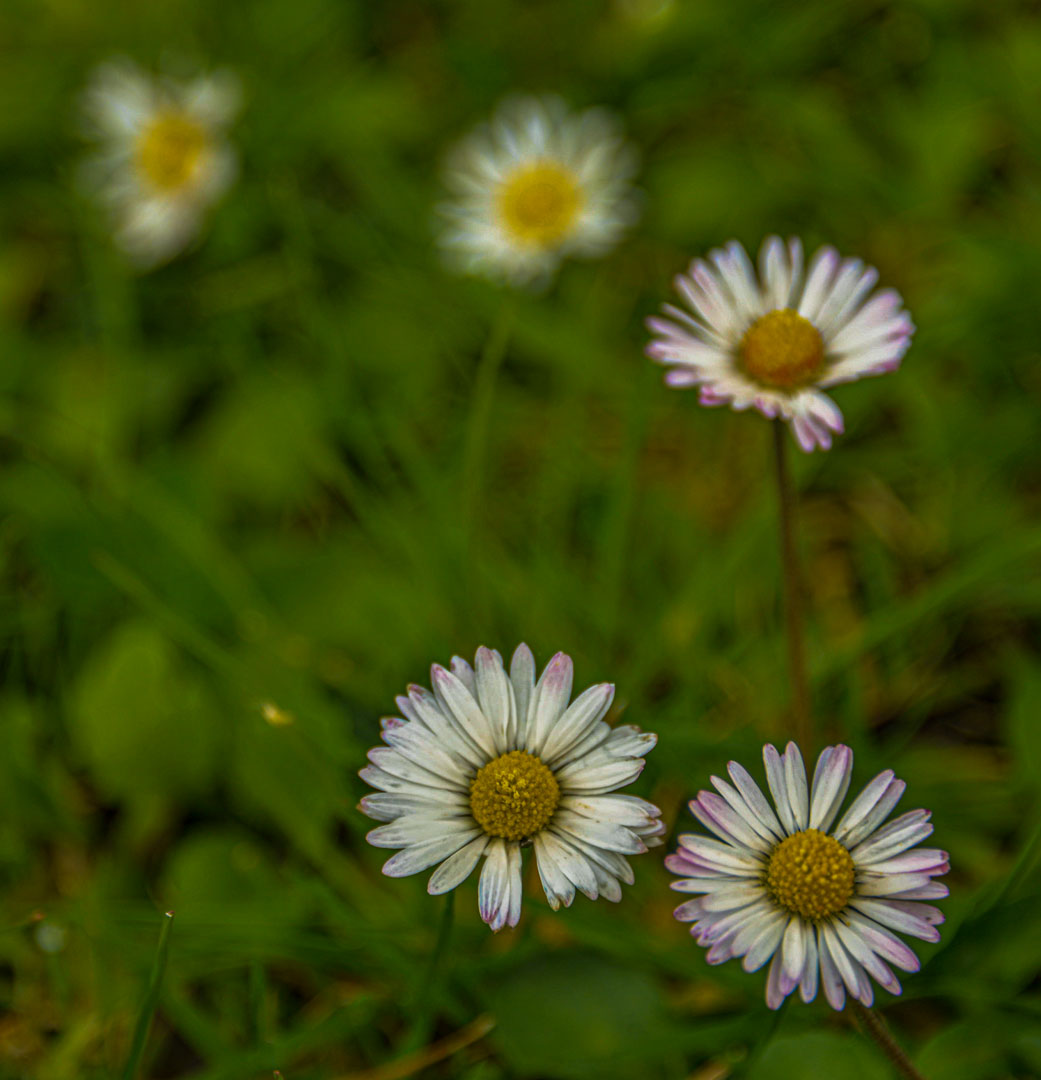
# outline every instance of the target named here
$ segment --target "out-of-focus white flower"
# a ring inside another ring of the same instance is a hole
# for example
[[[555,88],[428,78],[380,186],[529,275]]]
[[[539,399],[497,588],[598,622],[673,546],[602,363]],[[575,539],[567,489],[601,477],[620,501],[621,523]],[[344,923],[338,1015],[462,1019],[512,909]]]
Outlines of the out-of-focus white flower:
[[[452,200],[441,208],[449,222],[441,240],[451,262],[462,269],[519,284],[546,282],[565,256],[598,256],[615,244],[623,231],[637,217],[637,204],[630,182],[635,169],[635,155],[622,140],[612,116],[597,108],[573,115],[558,98],[510,98],[500,106],[490,125],[481,126],[457,146],[447,162],[446,181]]]
[[[162,263],[180,252],[199,232],[208,209],[229,188],[237,173],[237,156],[226,138],[226,129],[238,111],[240,96],[238,80],[225,70],[183,82],[148,75],[126,58],[107,62],[95,70],[81,98],[88,136],[98,145],[82,169],[84,185],[100,197],[111,211],[117,244],[142,268]]]
[[[703,791],[689,804],[693,815],[715,836],[680,835],[678,851],[666,858],[666,866],[681,878],[671,884],[675,890],[700,895],[676,908],[675,917],[694,924],[691,931],[713,965],[742,956],[745,971],[755,971],[771,960],[766,989],[766,1003],[775,1010],[797,986],[804,1001],[814,1000],[820,982],[832,1008],[843,1009],[846,993],[869,1007],[874,999],[871,978],[895,995],[902,989],[888,962],[910,973],[920,969],[918,957],[893,931],[935,943],[944,914],[922,901],[947,897],[948,887],[931,879],[949,870],[947,853],[934,848],[911,850],[934,831],[927,810],[913,810],[883,825],[906,787],[889,769],[877,775],[857,797],[833,828],[850,783],[854,755],[847,745],[828,747],[820,754],[810,787],[799,748],[790,741],[783,755],[768,744],[763,753],[774,810],[748,772],[735,761],[727,765],[731,783],[713,776],[714,792]]]
[[[613,685],[594,685],[569,704],[574,670],[569,656],[558,652],[536,683],[533,653],[523,643],[515,651],[508,676],[499,652],[481,647],[474,666],[455,656],[448,671],[436,663],[431,670],[433,693],[414,684],[397,701],[402,716],[382,720],[384,746],[372,750],[360,777],[379,791],[361,799],[360,810],[385,824],[367,834],[374,846],[400,849],[383,867],[385,875],[406,876],[437,866],[427,885],[431,894],[447,893],[465,880],[484,856],[479,886],[479,915],[495,931],[519,921],[522,895],[522,848],[532,846],[546,898],[554,909],[572,902],[576,889],[591,898],[621,899],[621,882],[632,883],[633,873],[625,857],[661,844],[664,828],[658,807],[637,797],[611,793],[635,780],[657,738],[630,725],[611,728],[603,719],[613,699]]]
[[[738,411],[753,407],[769,418],[781,417],[788,422],[802,450],[830,449],[833,434],[843,432],[843,416],[824,388],[897,369],[915,329],[898,293],[888,288],[868,298],[878,279],[877,271],[854,258],[842,259],[833,248],[823,247],[814,255],[804,276],[802,242],[792,238],[786,247],[777,236],[766,239],[760,253],[758,277],[743,247],[735,241],[692,263],[687,275],[678,275],[674,283],[690,310],[667,304],[663,309],[668,318],[649,318],[648,327],[658,336],[647,348],[647,355],[670,368],[664,379],[673,387],[699,387],[701,405],[729,405]]]

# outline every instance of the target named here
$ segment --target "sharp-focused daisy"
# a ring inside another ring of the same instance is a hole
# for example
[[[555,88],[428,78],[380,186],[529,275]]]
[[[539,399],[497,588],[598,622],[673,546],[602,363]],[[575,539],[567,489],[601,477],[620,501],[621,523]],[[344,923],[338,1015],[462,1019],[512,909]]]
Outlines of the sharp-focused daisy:
[[[632,883],[634,877],[625,857],[660,844],[664,828],[658,807],[637,797],[610,793],[636,779],[645,765],[643,758],[655,745],[656,736],[632,726],[610,727],[603,719],[613,699],[614,686],[599,683],[569,703],[573,673],[571,658],[560,652],[550,661],[536,684],[533,654],[523,643],[515,651],[508,676],[498,651],[479,648],[474,667],[456,656],[449,671],[436,664],[431,669],[433,693],[415,684],[396,700],[402,716],[382,720],[384,746],[372,750],[360,777],[380,792],[363,797],[359,808],[371,817],[388,823],[367,834],[373,846],[401,849],[383,867],[384,873],[399,878],[437,866],[427,885],[431,894],[445,893],[465,880],[484,856],[478,892],[480,916],[494,930],[517,925],[521,910],[522,848],[532,845],[542,884],[551,907],[569,906],[577,889],[591,898],[621,899],[621,882]]]
[[[712,776],[716,792],[703,791],[689,804],[693,815],[719,839],[698,835],[680,835],[678,852],[666,858],[667,867],[682,878],[671,884],[675,890],[701,895],[675,909],[677,919],[694,923],[691,931],[713,965],[742,956],[744,970],[752,972],[771,960],[766,989],[766,1003],[775,1010],[797,985],[804,1002],[815,999],[819,981],[832,1008],[842,1009],[847,993],[869,1007],[874,991],[868,975],[894,995],[902,990],[887,961],[909,973],[919,970],[918,957],[893,931],[935,943],[944,914],[922,901],[948,896],[947,887],[931,878],[949,871],[947,852],[936,849],[909,850],[933,833],[927,810],[913,810],[883,825],[906,787],[889,769],[872,779],[832,829],[849,785],[854,755],[846,745],[825,748],[818,760],[810,788],[799,749],[790,742],[782,756],[769,744],[763,754],[776,813],[748,772],[735,761],[727,765],[732,784]]]
[[[709,406],[728,404],[737,411],[753,407],[769,418],[781,417],[789,423],[802,450],[830,449],[833,433],[843,432],[843,417],[837,406],[822,390],[838,384],[897,369],[915,330],[898,293],[888,288],[868,298],[878,279],[877,271],[854,258],[842,259],[832,247],[823,247],[812,257],[804,278],[802,245],[792,238],[786,247],[778,237],[769,237],[761,248],[758,279],[744,248],[736,241],[691,264],[688,275],[678,275],[674,284],[691,311],[668,304],[662,307],[668,318],[650,318],[647,325],[658,336],[646,349],[650,358],[671,367],[664,380],[673,387],[700,386],[700,403]]]
[[[104,63],[93,74],[82,100],[88,135],[99,145],[83,169],[84,183],[101,197],[113,214],[117,243],[139,266],[151,266],[167,260],[183,249],[198,232],[208,208],[224,193],[234,179],[238,160],[224,135],[239,106],[238,82],[226,71],[181,83],[167,78],[152,78],[125,58]]]
[[[610,248],[636,216],[637,204],[629,182],[635,170],[635,156],[622,140],[611,117],[598,108],[572,115],[558,98],[506,100],[490,124],[482,126],[460,143],[449,157],[446,179],[453,200],[442,208],[449,222],[441,241],[451,260],[468,272],[482,273],[517,284],[545,282],[566,255],[595,256]]]

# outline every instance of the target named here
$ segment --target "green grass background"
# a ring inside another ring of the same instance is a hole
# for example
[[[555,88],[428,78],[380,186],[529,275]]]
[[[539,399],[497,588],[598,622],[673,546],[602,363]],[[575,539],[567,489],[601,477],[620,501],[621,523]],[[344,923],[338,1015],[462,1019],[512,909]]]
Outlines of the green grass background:
[[[735,755],[757,770],[762,741],[787,737],[786,688],[768,425],[663,388],[641,327],[690,257],[735,236],[752,249],[771,231],[860,255],[902,292],[919,329],[900,373],[836,390],[849,430],[831,453],[798,458],[816,712],[822,735],[856,748],[855,784],[890,766],[909,782],[904,807],[928,806],[952,864],[943,943],[919,948],[924,969],[878,1005],[927,1077],[960,1080],[1041,1076],[1041,881],[1037,848],[1041,779],[1041,315],[1041,11],[1024,0],[589,2],[262,0],[238,4],[7,0],[0,10],[0,555],[3,571],[0,719],[0,1075],[53,1080],[121,1075],[166,908],[176,911],[166,972],[140,1075],[208,1080],[401,1076],[400,1058],[487,1015],[495,1029],[422,1074],[462,1080],[764,1077],[886,1078],[887,1062],[822,1003],[767,1013],[761,976],[709,966],[679,923],[659,851],[634,859],[637,881],[617,906],[583,899],[555,915],[530,887],[520,929],[493,937],[477,919],[474,881],[457,890],[455,931],[434,981],[423,983],[445,901],[426,896],[424,878],[389,881],[365,839],[357,772],[396,693],[454,654],[529,641],[542,665],[559,648],[575,657],[577,684],[613,680],[625,718],[661,736],[635,791],[659,802],[672,829],[691,827],[684,803]],[[447,145],[518,89],[615,109],[641,153],[642,223],[603,261],[569,265],[545,295],[516,294],[444,272],[434,246],[439,161]],[[243,172],[198,249],[146,277],[133,274],[110,245],[103,216],[75,191],[75,98],[93,66],[112,55],[234,68],[247,103],[233,134]],[[512,328],[495,385],[476,379],[483,347],[506,318]],[[296,721],[272,727],[261,712],[270,701]]]

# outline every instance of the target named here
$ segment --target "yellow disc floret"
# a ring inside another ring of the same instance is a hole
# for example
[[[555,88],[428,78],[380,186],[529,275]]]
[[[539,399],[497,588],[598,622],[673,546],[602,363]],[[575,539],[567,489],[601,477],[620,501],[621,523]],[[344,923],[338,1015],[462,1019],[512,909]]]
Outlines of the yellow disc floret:
[[[853,895],[855,871],[853,860],[848,850],[832,837],[816,829],[809,829],[790,836],[777,845],[770,857],[766,872],[766,887],[776,904],[808,920],[819,921],[842,910]]]
[[[558,783],[552,772],[538,757],[523,751],[511,751],[493,760],[479,770],[470,787],[470,804],[474,819],[488,835],[511,840],[522,840],[534,836],[549,822],[557,806],[560,795]]]
[[[554,161],[540,161],[520,166],[503,181],[498,194],[498,208],[503,225],[513,241],[522,245],[545,249],[559,245],[570,230],[581,208],[582,200],[581,190],[572,172]]]
[[[169,108],[158,111],[146,125],[137,138],[135,150],[135,162],[140,175],[147,184],[165,193],[170,193],[186,186],[195,176],[209,145],[209,135],[202,125],[182,110]]]
[[[811,382],[821,371],[824,365],[824,346],[820,333],[809,321],[790,309],[771,311],[757,320],[746,332],[740,346],[739,361],[745,372],[755,381],[767,387],[791,390]]]

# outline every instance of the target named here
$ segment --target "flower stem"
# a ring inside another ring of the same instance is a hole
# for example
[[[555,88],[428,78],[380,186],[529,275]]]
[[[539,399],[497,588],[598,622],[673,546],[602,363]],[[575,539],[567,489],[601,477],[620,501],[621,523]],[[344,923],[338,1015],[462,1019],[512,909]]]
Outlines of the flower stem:
[[[804,753],[813,753],[809,680],[806,659],[802,578],[795,541],[796,498],[787,460],[787,441],[786,424],[778,418],[772,425],[780,513],[779,517],[782,564],[785,599],[785,622],[795,740]]]
[[[503,302],[483,348],[474,378],[471,406],[465,434],[462,483],[462,513],[467,551],[471,548],[475,532],[477,508],[480,497],[484,474],[484,462],[491,411],[498,374],[507,349],[515,306],[513,300],[507,297]]]
[[[875,1041],[900,1075],[910,1080],[924,1080],[921,1073],[917,1071],[904,1051],[899,1047],[881,1016],[872,1009],[864,1006],[850,997],[849,1002],[858,1027]]]

